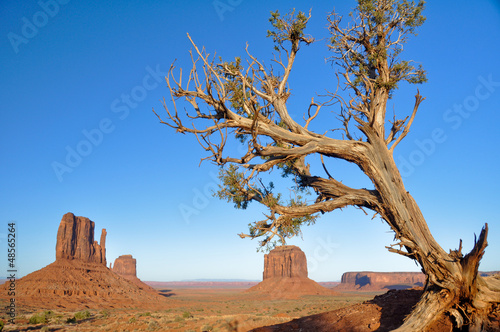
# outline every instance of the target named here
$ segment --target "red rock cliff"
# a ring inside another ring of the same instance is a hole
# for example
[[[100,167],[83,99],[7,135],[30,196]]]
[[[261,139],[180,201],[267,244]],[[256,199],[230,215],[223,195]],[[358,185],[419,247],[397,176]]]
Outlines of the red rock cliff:
[[[423,286],[425,283],[425,274],[418,272],[345,272],[342,276],[340,288],[368,289],[385,289],[383,288],[396,289],[409,288],[417,286]]]
[[[131,276],[136,277],[136,259],[133,258],[132,255],[122,255],[115,259],[115,261],[112,270],[116,273],[122,276],[127,277]]]
[[[56,260],[66,259],[73,260],[79,260],[91,263],[98,263],[106,265],[106,259],[105,244],[106,230],[103,228],[101,235],[101,244],[94,240],[94,222],[84,217],[75,217],[72,213],[68,213],[63,216],[57,233],[56,254]]]
[[[306,256],[300,248],[296,246],[286,245],[288,246],[283,246],[277,247],[264,256],[264,267],[263,280],[276,277],[280,278],[287,277],[292,278],[296,277],[301,278],[306,278],[308,277]]]

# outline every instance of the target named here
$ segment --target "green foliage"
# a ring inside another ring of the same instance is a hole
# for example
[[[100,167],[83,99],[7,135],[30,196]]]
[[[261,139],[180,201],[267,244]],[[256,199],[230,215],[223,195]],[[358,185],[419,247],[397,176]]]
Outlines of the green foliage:
[[[3,320],[0,320],[0,332],[3,331],[3,330],[5,323]]]
[[[295,8],[293,11],[287,14],[282,17],[279,11],[271,12],[271,16],[269,20],[274,29],[268,31],[266,36],[272,38],[275,44],[275,50],[280,51],[280,49],[285,49],[283,44],[286,40],[292,43],[292,48],[296,51],[298,48],[298,41],[305,41],[309,44],[313,40],[307,40],[304,36],[304,32],[309,18],[301,10],[295,17]]]
[[[243,173],[238,171],[238,167],[235,165],[231,165],[227,168],[221,168],[219,174],[219,178],[222,182],[219,185],[220,190],[215,193],[215,196],[223,200],[234,203],[234,206],[239,209],[246,209],[251,198],[251,192],[245,184],[245,177]]]
[[[240,75],[244,67],[241,64],[241,57],[236,57],[234,62],[224,62],[220,57],[220,63],[217,67],[217,72],[227,80],[224,83],[224,87],[226,91],[226,96],[225,96],[230,103],[230,107],[236,112],[240,115],[245,115],[244,106],[245,94],[249,93],[248,88],[244,91],[243,87],[243,83],[241,79]]]
[[[47,324],[52,316],[53,316],[53,312],[49,310],[50,311],[45,311],[42,313],[32,315],[29,319],[29,324]]]
[[[189,312],[187,311],[183,313],[182,317],[186,319],[188,318],[192,318],[194,316]]]
[[[78,320],[83,320],[91,317],[91,315],[89,311],[87,310],[83,311],[80,311],[74,314],[75,319]]]
[[[416,5],[414,1],[378,0],[358,0],[358,7],[349,15],[355,19],[354,26],[357,28],[346,28],[342,34],[331,28],[330,49],[337,54],[334,58],[338,60],[338,64],[349,70],[353,86],[366,94],[370,93],[372,89],[385,89],[389,95],[398,87],[398,82],[405,81],[411,84],[419,84],[427,81],[426,74],[421,65],[415,67],[411,61],[400,60],[399,56],[409,35],[416,35],[416,29],[425,22],[425,18],[422,14],[426,3],[420,0]],[[381,74],[387,64],[389,72],[387,76]],[[365,84],[367,79],[371,80],[373,87]]]

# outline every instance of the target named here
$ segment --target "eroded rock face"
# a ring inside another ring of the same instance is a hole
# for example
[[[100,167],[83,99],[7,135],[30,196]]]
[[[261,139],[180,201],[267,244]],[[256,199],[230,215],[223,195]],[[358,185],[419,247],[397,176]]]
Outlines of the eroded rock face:
[[[129,267],[128,271],[134,275],[129,278],[123,277],[112,271],[106,265],[105,246],[106,230],[102,231],[99,244],[94,239],[94,223],[87,218],[81,217],[75,217],[71,212],[63,216],[58,231],[56,249],[56,262],[16,280],[16,300],[28,306],[39,309],[65,308],[73,310],[87,307],[92,309],[113,308],[138,308],[157,307],[165,304],[165,297],[159,295],[157,291],[145,284],[135,277],[135,264],[133,272]],[[11,283],[0,284],[0,299],[8,301],[6,297]]]
[[[115,261],[112,270],[116,273],[120,275],[125,277],[129,277],[131,276],[136,277],[136,259],[133,258],[132,255],[122,255],[115,259]]]
[[[287,298],[294,299],[304,295],[336,295],[337,293],[330,289],[323,287],[314,281],[308,278],[307,263],[305,254],[298,246],[280,246],[269,252],[264,258],[264,266],[263,281],[256,285],[246,290],[244,292],[261,294],[269,297],[272,299]]]
[[[342,276],[340,287],[346,288],[363,289],[361,288],[380,289],[402,289],[425,285],[425,274],[418,272],[345,272]]]
[[[286,245],[288,246],[283,246],[277,247],[264,256],[264,267],[263,280],[271,278],[306,278],[308,277],[306,256],[300,248],[296,246]]]
[[[94,240],[94,222],[87,218],[83,217],[78,217],[71,213],[66,213],[63,217],[60,224],[57,235],[56,252],[56,260],[66,259],[73,260],[79,260],[84,262],[104,264],[106,267],[106,255],[105,246],[106,230],[103,228],[101,235],[101,244]]]

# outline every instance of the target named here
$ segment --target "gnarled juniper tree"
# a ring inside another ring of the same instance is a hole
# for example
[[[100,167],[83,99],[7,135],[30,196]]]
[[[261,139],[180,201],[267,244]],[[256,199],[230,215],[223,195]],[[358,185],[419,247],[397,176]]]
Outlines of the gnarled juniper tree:
[[[435,241],[418,206],[405,187],[393,157],[394,150],[407,135],[423,98],[417,91],[411,113],[406,117],[386,119],[388,101],[400,83],[418,84],[426,81],[424,69],[400,58],[405,42],[425,20],[423,14],[424,2],[385,0],[358,0],[358,5],[351,14],[351,22],[342,28],[342,18],[334,12],[328,18],[330,61],[338,68],[337,77],[339,84],[349,94],[328,93],[320,103],[312,98],[303,118],[298,119],[291,116],[288,102],[291,92],[290,75],[302,46],[313,43],[314,39],[304,33],[311,14],[292,12],[283,16],[278,12],[273,12],[270,21],[272,28],[268,33],[275,45],[274,67],[267,66],[247,51],[247,62],[238,59],[226,62],[199,49],[189,36],[194,48],[191,55],[193,65],[184,81],[182,73],[176,79],[173,64],[166,79],[173,102],[164,105],[167,115],[165,121],[157,114],[160,121],[182,133],[194,134],[209,155],[205,158],[221,166],[221,184],[218,196],[244,209],[251,200],[268,207],[266,218],[250,225],[250,232],[241,237],[262,238],[261,245],[267,245],[274,238],[284,242],[286,238],[299,234],[301,225],[313,223],[320,214],[349,206],[372,210],[386,222],[394,232],[397,243],[389,246],[389,250],[417,261],[428,278],[421,300],[398,331],[423,331],[443,315],[450,315],[457,327],[478,330],[487,325],[487,315],[500,301],[500,280],[496,278],[483,278],[478,275],[478,265],[487,244],[488,225],[484,227],[471,252],[465,255],[458,249],[447,252]],[[329,159],[339,159],[355,164],[372,181],[373,189],[350,188],[328,172],[324,162]],[[272,184],[265,185],[262,177],[274,169],[279,169],[292,181],[291,190],[296,193],[307,191],[314,195],[314,200],[307,200],[300,193],[289,199],[278,193]],[[338,131],[318,132],[311,129],[311,125],[323,109],[337,108]],[[240,154],[226,148],[228,140],[239,140],[245,148]],[[324,176],[311,173],[310,162],[318,162],[324,169]],[[179,99],[190,104],[190,109],[184,116],[178,113]]]

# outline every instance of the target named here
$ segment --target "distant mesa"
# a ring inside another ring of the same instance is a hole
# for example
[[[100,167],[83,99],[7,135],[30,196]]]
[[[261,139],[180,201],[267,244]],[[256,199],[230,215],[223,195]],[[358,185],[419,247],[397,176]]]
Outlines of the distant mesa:
[[[374,291],[392,289],[405,289],[422,286],[426,283],[426,278],[424,274],[419,272],[365,272],[347,272],[342,275],[341,284],[334,289],[342,290]]]
[[[307,261],[305,254],[299,247],[289,245],[277,247],[264,256],[264,264],[263,281],[245,291],[245,292],[266,294],[274,298],[296,298],[305,295],[336,295],[337,293],[320,285],[314,281],[308,278]]]
[[[56,248],[56,261],[51,264],[16,281],[16,301],[26,307],[44,308],[48,309],[63,308],[69,309],[92,308],[98,309],[103,308],[157,307],[166,299],[146,285],[142,286],[115,273],[106,267],[105,230],[101,233],[100,245],[94,239],[94,222],[84,217],[76,217],[72,213],[68,213],[63,216],[58,230]],[[7,291],[0,291],[0,297],[6,296]],[[135,274],[135,258],[134,260],[134,270],[128,269]],[[7,288],[9,283],[1,287]]]

